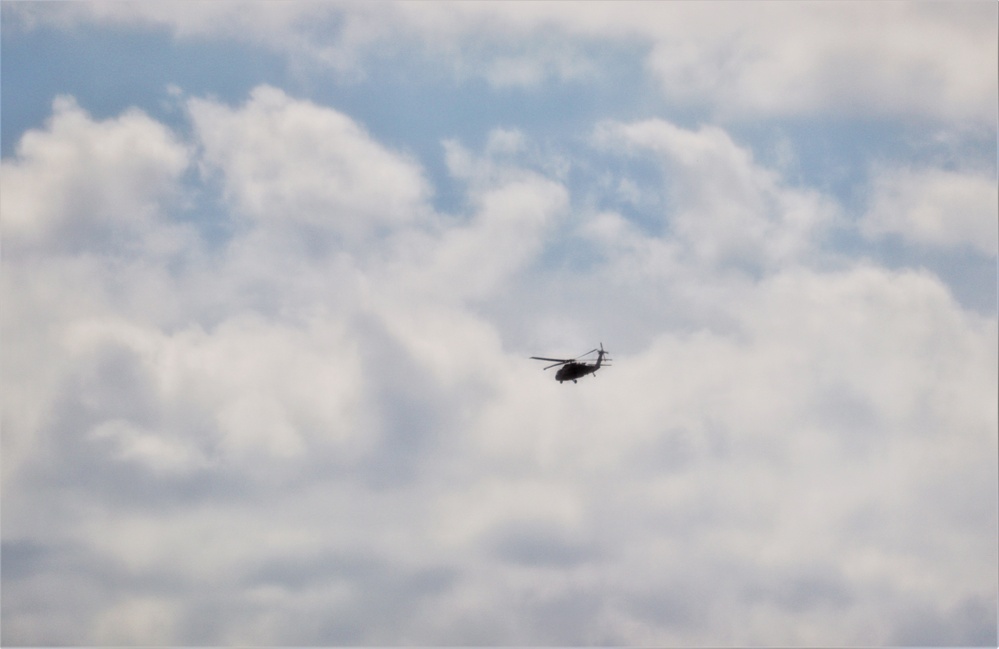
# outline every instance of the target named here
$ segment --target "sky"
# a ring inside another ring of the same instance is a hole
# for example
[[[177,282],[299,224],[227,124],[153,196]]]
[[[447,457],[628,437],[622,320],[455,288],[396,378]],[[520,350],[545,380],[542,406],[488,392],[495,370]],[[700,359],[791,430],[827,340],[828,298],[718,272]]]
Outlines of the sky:
[[[2,14],[2,313],[2,644],[17,645],[997,646],[997,251],[997,5],[993,2],[586,2],[162,2],[2,2]],[[534,356],[570,358],[603,343],[614,363],[575,383],[559,384]]]

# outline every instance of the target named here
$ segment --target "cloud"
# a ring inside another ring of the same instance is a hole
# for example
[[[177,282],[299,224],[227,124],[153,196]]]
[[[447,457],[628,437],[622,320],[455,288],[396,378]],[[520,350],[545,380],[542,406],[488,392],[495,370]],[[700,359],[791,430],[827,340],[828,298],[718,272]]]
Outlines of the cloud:
[[[648,62],[667,90],[694,101],[710,103],[720,115],[790,115],[819,112],[837,114],[897,114],[952,118],[961,115],[979,120],[991,120],[986,107],[997,94],[993,76],[984,70],[994,69],[994,11],[983,6],[945,15],[939,8],[907,4],[872,6],[826,3],[817,5],[742,7],[716,20],[708,7],[693,8],[681,23],[687,30],[658,39]]]
[[[731,264],[766,267],[806,261],[807,257],[816,253],[822,232],[835,221],[836,207],[815,192],[784,187],[777,173],[755,163],[751,151],[738,145],[719,127],[703,127],[694,132],[662,120],[649,120],[629,124],[605,123],[596,128],[595,139],[598,144],[634,155],[650,151],[661,164],[670,202],[668,218],[665,214],[661,227],[677,245],[702,262],[711,265]]]
[[[302,225],[354,239],[418,219],[429,190],[417,164],[373,141],[356,122],[339,112],[300,101],[295,101],[276,88],[262,86],[255,89],[246,105],[237,111],[206,100],[192,99],[189,108],[203,151],[203,163],[208,171],[220,170],[225,192],[237,215],[265,222],[272,221]]]
[[[115,237],[115,243],[148,246],[157,242],[147,234],[157,220],[162,224],[162,207],[177,196],[180,177],[189,164],[189,154],[186,148],[169,130],[140,111],[132,110],[115,119],[102,122],[95,121],[69,97],[58,97],[53,104],[53,114],[45,131],[29,131],[19,142],[15,159],[3,163],[2,171],[6,187],[4,202],[5,240],[9,250],[16,252],[21,246],[57,242],[63,246],[92,249]],[[161,226],[159,235],[168,229]]]
[[[22,7],[10,17],[24,27],[40,23],[70,25],[89,20],[105,23],[165,26],[182,38],[220,36],[257,42],[297,60],[317,61],[349,75],[361,75],[371,58],[406,49],[442,62],[461,75],[481,75],[498,87],[538,87],[542,80],[565,82],[593,78],[599,56],[589,45],[639,47],[647,52],[644,65],[671,104],[706,107],[720,119],[735,119],[816,114],[905,116],[993,123],[997,88],[995,7],[973,2],[949,8],[917,3],[872,5],[831,3],[792,5],[726,6],[723,12],[710,5],[593,2],[570,10],[559,3],[533,3],[512,8],[502,3],[396,3],[364,4],[290,3],[274,6],[235,2],[217,3],[192,11],[185,3],[158,2],[153,6],[95,2],[84,5]]]
[[[683,128],[665,120],[603,122],[573,150],[546,157],[526,133],[494,130],[480,149],[456,139],[443,143],[445,161],[464,198],[452,215],[436,212],[422,163],[387,146],[346,114],[262,85],[237,107],[202,98],[189,100],[190,141],[137,111],[97,122],[63,99],[47,126],[24,137],[16,159],[4,162],[4,220],[11,205],[39,205],[12,233],[21,248],[4,259],[4,567],[5,643],[374,644],[892,644],[921,638],[982,642],[994,609],[995,538],[996,319],[964,311],[941,280],[926,270],[887,269],[828,248],[823,236],[844,209],[822,192],[793,186],[720,127]],[[525,357],[574,352],[532,346],[593,344],[600,335],[617,363],[575,386],[559,386]],[[92,178],[97,198],[84,209],[60,196],[76,177]],[[192,215],[213,212],[233,226],[218,237]],[[185,246],[153,245],[184,222]],[[653,181],[635,174],[621,159],[650,161]],[[569,181],[594,167],[606,173],[593,187]],[[8,168],[28,197],[7,203]],[[75,241],[79,227],[125,235]],[[627,200],[599,195],[600,187],[630,187]]]
[[[18,144],[16,157],[2,162],[4,189],[2,202],[4,254],[3,293],[5,297],[4,332],[13,343],[4,358],[5,386],[4,476],[12,476],[51,409],[50,394],[72,364],[52,335],[70,325],[116,308],[128,314],[170,311],[170,295],[154,296],[168,284],[166,265],[196,246],[191,229],[167,217],[169,212],[182,204],[181,176],[190,163],[190,150],[164,126],[135,109],[106,121],[95,121],[67,96],[54,101],[52,116],[44,130],[28,132]],[[133,292],[124,287],[142,287]]]
[[[999,250],[999,234],[996,217],[999,207],[999,191],[996,186],[994,174],[955,171],[933,168],[882,168],[874,172],[872,194],[867,212],[860,226],[865,235],[875,238],[893,235],[916,244],[940,248],[969,247],[994,258]]]
[[[488,154],[479,159],[454,141],[445,143],[449,167],[453,175],[467,182],[468,200],[474,211],[467,223],[458,224],[402,241],[398,262],[389,266],[389,272],[398,278],[397,282],[411,292],[413,282],[418,283],[417,294],[464,298],[482,298],[495,293],[516,274],[541,253],[547,236],[568,207],[568,195],[563,185],[539,174],[507,163],[498,162]]]

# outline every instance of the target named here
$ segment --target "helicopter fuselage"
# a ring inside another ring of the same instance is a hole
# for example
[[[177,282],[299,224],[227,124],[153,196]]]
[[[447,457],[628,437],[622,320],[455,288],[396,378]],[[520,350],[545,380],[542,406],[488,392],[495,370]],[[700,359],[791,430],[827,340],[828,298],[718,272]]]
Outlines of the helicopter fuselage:
[[[554,378],[560,383],[571,380],[575,383],[579,378],[596,372],[604,363],[607,354],[601,342],[600,347],[574,359],[562,359],[546,357],[532,356],[531,359],[551,362],[553,364],[543,368],[546,370],[560,365]],[[597,353],[596,363],[578,360],[595,352]]]
[[[599,369],[599,365],[584,363],[573,363],[564,364],[557,372],[555,377],[557,381],[561,382],[569,380],[575,381],[579,378],[595,372]]]

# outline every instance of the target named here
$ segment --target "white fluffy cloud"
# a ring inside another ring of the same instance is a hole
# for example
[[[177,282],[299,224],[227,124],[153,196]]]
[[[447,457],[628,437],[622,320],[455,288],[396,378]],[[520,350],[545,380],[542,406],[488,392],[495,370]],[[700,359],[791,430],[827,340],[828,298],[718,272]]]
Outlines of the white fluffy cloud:
[[[16,252],[21,246],[56,242],[63,246],[89,248],[115,237],[112,244],[153,243],[147,237],[151,223],[162,216],[163,207],[177,192],[179,178],[190,162],[187,150],[170,131],[139,111],[132,111],[108,122],[95,122],[69,97],[60,97],[55,102],[47,130],[28,132],[18,144],[17,159],[3,162],[2,172],[5,188],[3,200],[5,241],[10,251]],[[132,242],[121,241],[122,237],[132,237]]]
[[[518,385],[483,414],[483,424],[473,427],[491,458],[530,476],[541,476],[539,514],[522,505],[520,515],[548,521],[556,530],[524,535],[510,559],[528,574],[495,578],[535,592],[539,606],[561,602],[583,606],[572,642],[696,644],[705,625],[720,643],[818,644],[893,643],[903,639],[897,607],[926,610],[945,620],[971,604],[985,626],[992,583],[971,560],[957,559],[943,568],[931,549],[957,542],[979,557],[989,556],[992,540],[975,519],[994,521],[994,466],[975,457],[995,450],[996,376],[981,356],[995,356],[996,322],[965,315],[931,276],[860,267],[843,273],[783,272],[734,298],[730,310],[738,329],[731,332],[662,333],[643,353],[631,355],[579,393],[550,390],[529,398]],[[555,571],[545,558],[553,546],[569,565]]]
[[[866,235],[873,237],[895,235],[917,244],[935,247],[967,246],[994,257],[999,251],[999,192],[994,174],[961,172],[930,168],[902,168],[898,169],[880,169],[874,173],[872,195],[867,213],[861,225]]]
[[[355,238],[419,219],[429,190],[416,164],[374,142],[354,120],[333,110],[290,99],[279,89],[263,86],[254,90],[246,106],[234,110],[206,100],[191,100],[189,109],[203,149],[203,160],[208,169],[221,172],[226,196],[238,214],[262,221],[284,221]]]
[[[514,130],[494,131],[481,153],[456,140],[445,144],[446,163],[468,199],[456,214],[438,214],[429,203],[432,190],[418,162],[389,149],[340,112],[260,86],[242,106],[190,100],[191,143],[139,112],[97,122],[63,99],[46,127],[25,136],[14,160],[4,160],[4,222],[12,208],[17,254],[4,257],[4,551],[4,641],[9,643],[318,644],[812,644],[982,643],[994,639],[996,319],[969,314],[929,272],[883,269],[839,253],[833,271],[823,262],[823,231],[840,211],[831,197],[787,184],[720,128],[684,129],[664,120],[603,124],[586,146],[589,156],[650,156],[663,175],[652,190],[669,196],[645,221],[591,205],[565,182],[566,161],[521,165],[530,138]],[[147,246],[176,230],[181,173],[192,165],[221,182],[225,217],[236,224],[220,241],[182,228],[185,246]],[[574,386],[558,386],[525,356],[583,351],[525,348],[557,339],[601,334],[609,348],[624,347],[616,365]],[[589,245],[579,273],[561,267],[554,248]],[[94,223],[111,235],[74,243],[74,231]],[[63,201],[66,188],[87,188],[92,202]],[[25,190],[7,203],[8,169]],[[610,170],[609,187],[644,187]]]
[[[672,244],[701,262],[710,265],[747,265],[753,268],[764,268],[803,262],[807,256],[815,254],[823,229],[831,225],[837,215],[834,205],[815,192],[785,187],[776,173],[754,162],[751,151],[738,145],[719,127],[703,127],[696,131],[686,130],[660,119],[628,124],[609,123],[597,128],[596,141],[605,146],[622,148],[630,154],[651,152],[663,166],[664,182],[668,185],[670,197],[669,215],[663,214],[663,230],[669,233]],[[612,233],[597,227],[596,235]]]
[[[4,356],[4,476],[13,476],[26,448],[36,441],[35,434],[49,414],[51,393],[70,364],[56,338],[74,321],[104,315],[114,308],[133,315],[170,309],[152,294],[164,288],[166,264],[193,243],[191,230],[168,219],[167,213],[178,206],[182,193],[179,181],[190,160],[188,148],[167,128],[138,111],[130,111],[112,120],[94,121],[69,96],[56,99],[46,130],[28,132],[19,143],[15,159],[2,161],[3,194],[2,207],[4,254],[4,332],[10,344]],[[159,296],[170,303],[171,296]]]
[[[967,5],[952,10],[915,3],[880,5],[849,5],[823,3],[804,5],[749,5],[721,13],[708,6],[691,7],[656,44],[648,62],[667,90],[713,104],[720,115],[758,114],[797,114],[818,111],[969,117],[990,122],[989,106],[995,96],[995,8]],[[705,57],[699,42],[706,37],[711,44]]]

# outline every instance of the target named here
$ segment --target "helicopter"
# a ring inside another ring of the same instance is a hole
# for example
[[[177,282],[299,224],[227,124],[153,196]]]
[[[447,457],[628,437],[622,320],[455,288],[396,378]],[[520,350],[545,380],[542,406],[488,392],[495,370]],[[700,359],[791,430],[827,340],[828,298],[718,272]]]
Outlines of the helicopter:
[[[578,379],[589,374],[594,374],[603,366],[610,366],[604,364],[604,357],[608,354],[600,342],[600,347],[573,359],[560,359],[532,356],[531,359],[547,361],[551,361],[554,363],[542,369],[546,370],[557,366],[561,366],[554,377],[560,384],[570,379],[575,384]],[[596,352],[597,358],[595,363],[579,360]]]

